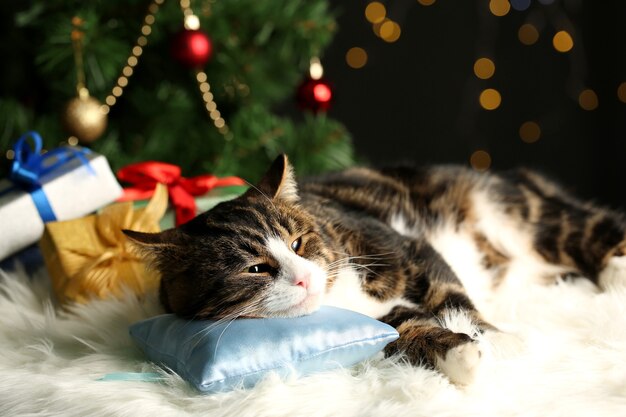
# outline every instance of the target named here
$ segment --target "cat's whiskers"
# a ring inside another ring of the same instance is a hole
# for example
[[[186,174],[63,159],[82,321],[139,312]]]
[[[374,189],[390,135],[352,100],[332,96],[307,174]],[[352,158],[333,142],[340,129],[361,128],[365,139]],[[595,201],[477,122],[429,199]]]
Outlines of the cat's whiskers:
[[[356,268],[354,268],[355,264],[348,264],[340,266],[339,266],[331,270],[327,271],[326,270],[327,278],[336,278],[345,273],[351,273],[355,272]]]
[[[244,308],[242,311],[233,318],[230,321],[224,328],[220,334],[216,343],[216,344],[214,352],[214,356],[218,355],[217,354],[217,350],[222,337],[228,328],[234,321],[240,317],[245,314],[247,314],[252,311],[252,308]],[[251,306],[247,306],[250,307],[256,307],[256,303]]]
[[[341,274],[345,273],[349,273],[360,272],[364,270],[370,273],[379,277],[383,276],[369,267],[376,266],[386,266],[389,264],[384,264],[376,263],[368,264],[362,265],[364,264],[348,263],[350,262],[339,265],[333,265],[332,268],[325,268],[325,272],[328,279],[333,279],[338,278]]]
[[[337,260],[330,263],[325,266],[326,269],[330,269],[338,265],[348,264],[353,265],[359,265],[352,261],[358,260],[377,261],[382,260],[391,259],[391,257],[381,257],[374,255],[366,255],[364,256],[347,256]],[[382,266],[389,264],[380,264]],[[370,267],[374,264],[369,264]]]
[[[357,267],[354,269],[358,270],[360,269],[365,270],[369,272],[374,275],[381,277],[383,275],[381,275],[377,272],[371,269],[369,266],[384,266],[387,264],[370,264],[366,265],[356,264],[352,264],[353,267]]]
[[[338,262],[347,259],[359,258],[364,259],[371,259],[375,260],[380,259],[388,259],[397,257],[397,252],[393,251],[375,254],[371,254],[354,256],[348,255],[348,253],[344,251],[332,251],[330,252],[341,255],[344,255],[344,257],[334,262]],[[390,255],[396,255],[394,256],[388,256]]]
[[[342,272],[361,270],[365,270],[376,276],[380,276],[380,274],[370,268],[372,267],[382,267],[387,266],[390,264],[380,263],[376,263],[360,264],[352,261],[359,260],[380,260],[389,259],[389,257],[381,257],[378,255],[395,254],[394,252],[388,252],[390,253],[356,256],[347,256],[326,265],[324,269],[328,277],[332,277],[333,278],[337,276]],[[332,274],[336,271],[337,269],[337,274]]]
[[[280,293],[276,294],[273,294],[271,298],[271,304],[274,305],[274,304],[280,306],[277,308],[275,307],[271,309],[266,307],[264,312],[270,315],[276,315],[276,313],[280,313],[289,310],[293,305],[294,298],[293,293]],[[283,308],[283,305],[287,305],[287,308]]]
[[[325,268],[326,271],[331,271],[337,268],[349,267],[360,268],[366,268],[382,266],[388,266],[391,264],[380,263],[376,263],[362,264],[351,262],[348,262],[337,265],[332,265],[330,268],[328,267]]]
[[[194,347],[207,335],[217,327],[225,321],[231,319],[234,315],[230,315],[223,317],[212,323],[208,326],[200,330],[194,334],[189,337],[185,342],[186,343],[193,339],[197,338],[194,344]],[[194,319],[193,319],[188,322],[193,323]],[[201,320],[195,320],[196,321],[203,321]]]
[[[195,338],[198,338],[195,342],[194,347],[206,336],[216,328],[225,322],[229,321],[228,325],[225,328],[220,335],[220,340],[223,334],[223,333],[234,320],[242,316],[244,316],[254,311],[259,305],[261,300],[256,300],[248,304],[241,309],[228,314],[218,319],[209,325],[188,338],[186,342],[187,342]],[[219,338],[218,341],[219,344]]]

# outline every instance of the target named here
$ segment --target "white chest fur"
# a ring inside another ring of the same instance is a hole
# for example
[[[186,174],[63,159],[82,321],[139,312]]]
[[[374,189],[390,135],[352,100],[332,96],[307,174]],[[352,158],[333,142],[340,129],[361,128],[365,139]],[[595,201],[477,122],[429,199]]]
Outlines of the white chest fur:
[[[322,304],[351,310],[375,318],[379,318],[390,312],[392,308],[399,305],[411,307],[416,305],[402,298],[390,299],[382,302],[364,292],[361,286],[361,277],[359,273],[353,269],[345,267],[335,280],[332,286],[326,293]]]

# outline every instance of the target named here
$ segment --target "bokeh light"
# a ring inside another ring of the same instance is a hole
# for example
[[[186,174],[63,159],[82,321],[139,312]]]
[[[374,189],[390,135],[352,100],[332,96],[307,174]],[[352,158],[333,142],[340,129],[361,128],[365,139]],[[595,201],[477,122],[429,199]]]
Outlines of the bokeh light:
[[[541,136],[541,128],[536,122],[532,121],[527,121],[522,124],[519,129],[519,135],[522,141],[526,143],[533,143],[539,140]]]
[[[383,24],[390,20],[388,18],[384,18],[383,21],[375,23],[372,25],[372,29],[375,34],[377,37],[381,37],[380,30]]]
[[[372,23],[380,23],[385,19],[386,15],[386,11],[385,7],[382,3],[378,2],[372,2],[367,5],[365,11],[365,15],[367,20]]]
[[[352,68],[357,69],[361,68],[366,65],[368,57],[366,52],[363,48],[357,47],[352,47],[347,51],[346,56],[346,61],[348,65]]]
[[[531,45],[537,42],[539,37],[539,33],[536,27],[533,24],[527,23],[522,25],[518,31],[518,37],[521,43],[525,45]]]
[[[511,6],[508,0],[490,0],[489,7],[490,10],[492,14],[499,17],[504,16],[509,13]]]
[[[617,90],[617,95],[620,101],[626,103],[626,82],[622,82],[619,86]]]
[[[420,4],[424,6],[429,6],[435,3],[435,0],[417,0],[419,4]]]
[[[322,78],[324,73],[324,70],[318,57],[313,57],[310,61],[309,73],[312,79],[317,80]],[[206,80],[206,76],[205,75],[204,80]]]
[[[401,34],[401,29],[399,25],[395,22],[391,20],[387,19],[380,27],[379,32],[381,38],[385,41],[390,43],[394,42],[398,40]]]
[[[200,27],[200,23],[199,19],[196,15],[192,14],[185,16],[184,21],[184,27],[189,30],[198,30]]]
[[[473,152],[470,158],[470,163],[473,169],[480,171],[485,171],[490,168],[492,162],[491,157],[489,153],[483,150],[478,150]]]
[[[491,59],[482,57],[476,60],[474,64],[474,72],[477,77],[481,79],[487,79],[491,78],[494,74],[495,70],[495,65]]]
[[[591,89],[584,89],[580,94],[578,99],[580,107],[585,110],[590,111],[595,110],[599,105],[598,97],[595,92]]]
[[[555,49],[559,52],[564,53],[569,51],[573,48],[574,44],[573,40],[570,34],[567,31],[563,30],[556,33],[553,38],[553,45]]]
[[[501,95],[497,90],[489,88],[482,91],[479,97],[479,102],[482,107],[487,110],[495,110],[500,106],[501,102]]]

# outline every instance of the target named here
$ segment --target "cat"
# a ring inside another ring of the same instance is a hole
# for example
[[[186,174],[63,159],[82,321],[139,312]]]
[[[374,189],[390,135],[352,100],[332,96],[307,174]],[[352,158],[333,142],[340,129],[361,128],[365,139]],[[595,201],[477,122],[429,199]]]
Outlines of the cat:
[[[446,229],[465,237],[477,248],[482,266],[492,272],[492,286],[499,286],[507,268],[518,259],[541,266],[546,278],[569,273],[583,275],[602,288],[615,284],[626,270],[626,221],[618,214],[572,198],[560,187],[531,171],[521,170],[502,174],[480,173],[458,166],[437,166],[421,168],[354,168],[296,182],[294,171],[285,154],[278,157],[261,180],[241,196],[218,205],[180,227],[153,234],[125,231],[161,273],[160,300],[166,310],[187,318],[210,319],[245,317],[294,317],[312,313],[324,303],[359,311],[396,327],[401,337],[386,347],[385,355],[402,354],[413,364],[426,366],[443,372],[454,384],[470,384],[481,360],[481,347],[471,335],[444,328],[443,317],[460,311],[470,317],[481,332],[498,332],[477,310],[451,266],[461,253],[441,253],[435,248],[437,232]]]

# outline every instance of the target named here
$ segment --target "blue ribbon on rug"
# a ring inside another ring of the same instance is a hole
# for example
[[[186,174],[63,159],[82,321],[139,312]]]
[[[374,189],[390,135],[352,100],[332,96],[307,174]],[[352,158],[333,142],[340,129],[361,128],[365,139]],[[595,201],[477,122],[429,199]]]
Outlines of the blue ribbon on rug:
[[[64,165],[72,160],[77,159],[86,167],[89,173],[95,175],[94,171],[85,155],[91,152],[85,148],[75,148],[64,147],[55,149],[41,154],[43,142],[41,137],[36,131],[29,131],[20,137],[13,146],[14,158],[9,178],[15,185],[0,192],[0,197],[19,188],[30,194],[43,222],[55,221],[57,218],[42,187],[41,178],[46,175],[59,169]],[[31,147],[28,141],[30,137],[33,141],[35,147]]]
[[[153,382],[159,382],[165,379],[161,374],[157,373],[131,372],[120,372],[118,373],[111,373],[107,374],[102,377],[97,379],[97,381],[130,381]]]

